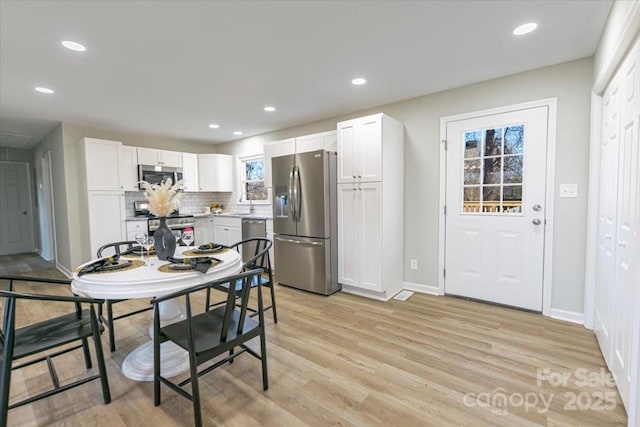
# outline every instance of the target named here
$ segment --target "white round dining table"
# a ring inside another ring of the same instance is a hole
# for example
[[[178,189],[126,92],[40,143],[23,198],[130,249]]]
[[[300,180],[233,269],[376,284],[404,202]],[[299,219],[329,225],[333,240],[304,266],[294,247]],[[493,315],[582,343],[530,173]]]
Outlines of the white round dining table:
[[[131,269],[115,270],[111,272],[90,273],[78,276],[77,271],[88,263],[81,265],[74,274],[71,286],[74,293],[82,296],[112,300],[142,298],[150,298],[166,295],[184,289],[238,273],[242,268],[242,260],[240,254],[232,249],[211,255],[222,262],[213,266],[204,274],[194,270],[167,272],[160,271],[159,267],[169,263],[151,256],[149,261],[154,265],[145,265]],[[123,361],[122,370],[124,375],[133,380],[140,381],[153,381],[153,342],[150,340],[133,350]],[[188,353],[171,342],[161,343],[161,363],[162,375],[168,377],[176,376],[189,370]],[[161,325],[167,325],[185,319],[184,308],[179,299],[173,299],[159,304],[159,310]],[[153,322],[150,323],[149,336],[153,338]],[[184,255],[176,253],[176,258]]]

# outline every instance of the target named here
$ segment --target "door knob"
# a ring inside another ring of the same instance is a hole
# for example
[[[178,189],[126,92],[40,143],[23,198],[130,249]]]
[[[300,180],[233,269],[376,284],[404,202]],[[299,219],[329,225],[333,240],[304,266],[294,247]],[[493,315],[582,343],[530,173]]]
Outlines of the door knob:
[[[537,204],[536,204],[534,205],[533,205],[532,209],[537,212],[538,210],[539,212],[542,208],[541,205]]]
[[[537,218],[535,219],[533,219],[532,222],[534,225],[539,225],[541,224],[541,220]]]

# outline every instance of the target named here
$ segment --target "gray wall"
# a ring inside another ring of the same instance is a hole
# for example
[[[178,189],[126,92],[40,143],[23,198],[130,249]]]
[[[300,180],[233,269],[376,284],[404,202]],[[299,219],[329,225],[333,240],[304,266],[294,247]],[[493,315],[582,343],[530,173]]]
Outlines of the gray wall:
[[[405,123],[405,211],[404,280],[410,282],[433,286],[438,285],[439,163],[440,117],[540,99],[558,97],[556,157],[554,234],[552,238],[553,250],[553,285],[552,308],[583,313],[584,289],[584,272],[590,116],[590,95],[593,72],[593,57],[496,79],[361,111],[217,146],[218,152],[237,155],[262,152],[262,143],[336,128],[336,122],[377,112],[383,112]],[[580,196],[575,199],[559,199],[557,188],[560,183],[578,183]],[[411,271],[407,261],[413,257],[419,261],[420,271]]]

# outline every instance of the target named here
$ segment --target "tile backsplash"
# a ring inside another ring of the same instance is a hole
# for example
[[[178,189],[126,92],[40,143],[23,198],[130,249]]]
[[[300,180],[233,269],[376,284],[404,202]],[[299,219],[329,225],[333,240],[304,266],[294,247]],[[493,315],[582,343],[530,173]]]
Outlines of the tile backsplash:
[[[225,210],[241,212],[249,212],[249,204],[239,204],[235,193],[198,192],[185,192],[182,197],[180,208],[180,214],[190,214],[203,213],[205,208],[213,203],[223,204]],[[136,192],[125,192],[125,213],[128,218],[134,216],[134,211],[133,202],[145,200],[143,191]],[[272,212],[271,208],[271,204],[254,204],[255,214],[271,216]]]

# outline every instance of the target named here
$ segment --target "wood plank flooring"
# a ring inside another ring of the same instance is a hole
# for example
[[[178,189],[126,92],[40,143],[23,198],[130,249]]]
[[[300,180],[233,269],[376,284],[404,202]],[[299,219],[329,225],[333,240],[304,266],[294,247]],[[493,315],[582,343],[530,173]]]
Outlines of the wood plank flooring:
[[[270,390],[263,392],[259,362],[251,357],[240,357],[233,363],[204,376],[200,385],[205,425],[252,426],[314,426],[337,425],[370,426],[593,426],[626,425],[627,419],[616,388],[604,383],[598,376],[608,374],[593,333],[578,325],[510,309],[452,298],[415,294],[406,301],[379,302],[342,293],[323,297],[277,285],[278,324],[273,323],[270,311],[266,314]],[[147,340],[151,312],[116,322],[117,351],[109,354],[106,333],[103,341],[113,402],[104,406],[97,381],[9,412],[9,426],[63,425],[68,426],[180,426],[193,424],[192,404],[163,386],[161,407],[154,407],[152,383],[133,382],[122,375],[120,365],[129,352]],[[17,274],[48,277],[63,277],[53,266],[34,255],[0,256],[0,274]],[[37,366],[16,371],[12,379],[12,401],[49,386],[46,366]],[[85,374],[81,351],[66,356],[56,364],[63,381]],[[30,307],[17,320],[26,324],[56,314],[56,308]],[[148,303],[138,299],[113,306],[120,309]],[[21,290],[35,292],[42,288],[27,285]],[[545,377],[537,375],[547,369]]]

